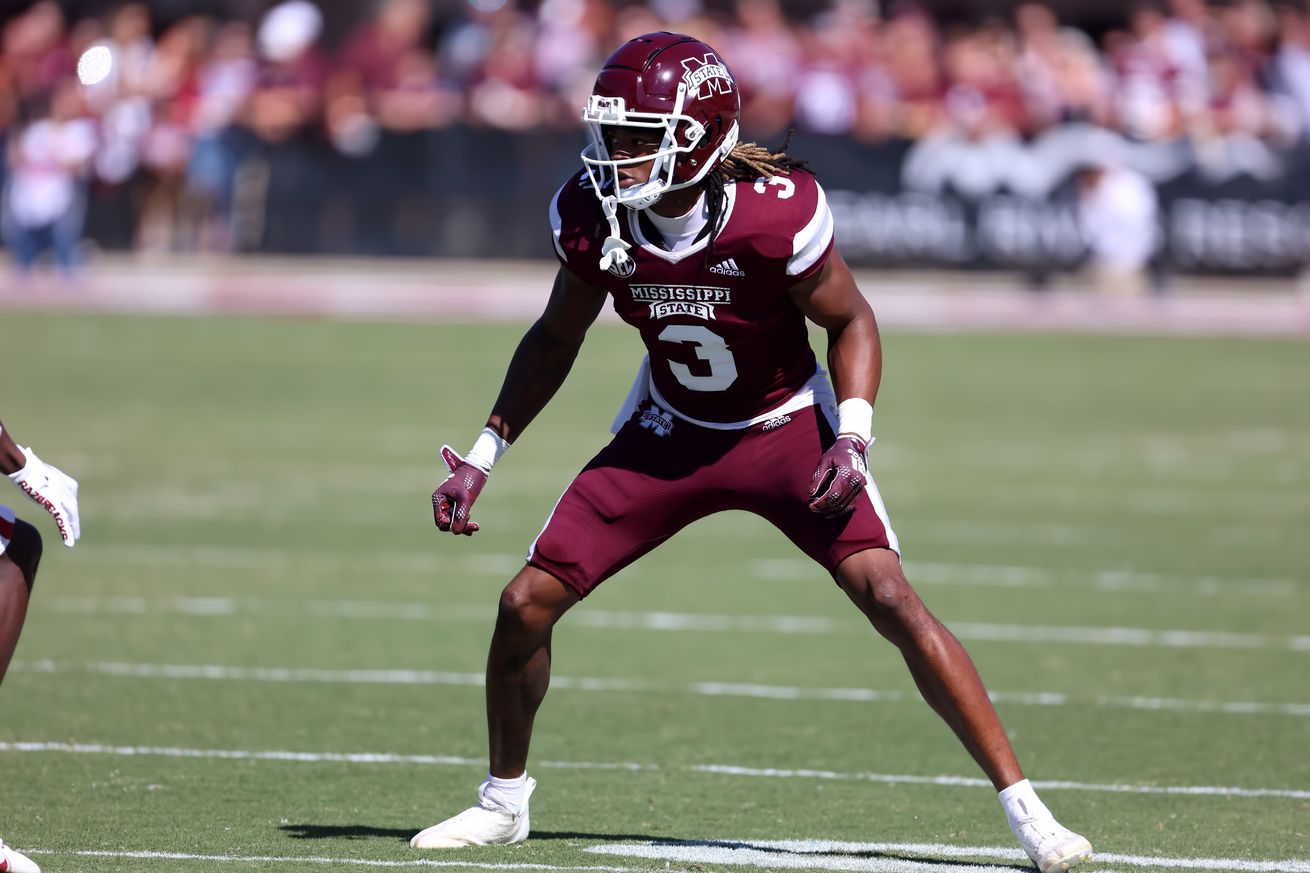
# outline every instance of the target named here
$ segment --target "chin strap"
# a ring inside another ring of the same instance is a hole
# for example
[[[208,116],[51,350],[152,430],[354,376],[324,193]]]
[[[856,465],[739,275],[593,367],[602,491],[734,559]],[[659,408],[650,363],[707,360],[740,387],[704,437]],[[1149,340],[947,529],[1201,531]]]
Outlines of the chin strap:
[[[610,234],[603,242],[601,251],[602,256],[599,262],[599,268],[619,273],[632,261],[626,250],[632,246],[621,238],[619,224],[617,216],[618,204],[618,198],[613,195],[601,198],[602,207],[609,226]]]

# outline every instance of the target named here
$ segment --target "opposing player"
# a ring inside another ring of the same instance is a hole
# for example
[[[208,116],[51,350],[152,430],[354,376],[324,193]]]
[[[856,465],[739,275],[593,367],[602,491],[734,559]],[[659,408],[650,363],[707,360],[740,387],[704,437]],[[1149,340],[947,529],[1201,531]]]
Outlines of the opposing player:
[[[17,518],[10,507],[0,504],[0,683],[4,677],[20,636],[43,547],[40,535],[35,527]],[[29,448],[20,448],[0,422],[0,470],[25,494],[52,515],[66,545],[73,546],[80,533],[76,481],[51,465],[45,463]],[[0,840],[0,873],[40,873],[38,865]]]
[[[526,564],[502,592],[486,675],[490,770],[475,807],[415,835],[410,844],[423,849],[518,842],[529,836],[529,799],[537,783],[525,773],[533,720],[549,684],[551,629],[564,613],[609,577],[701,517],[732,508],[764,516],[829,573],[879,632],[899,648],[924,698],[950,726],[995,786],[1012,829],[1042,873],[1070,868],[1091,856],[1090,842],[1058,824],[1025,779],[973,663],[960,643],[925,607],[902,573],[896,537],[865,463],[882,364],[875,317],[833,244],[833,222],[821,187],[799,161],[738,140],[739,97],[735,78],[712,47],[685,35],[652,32],[622,45],[603,67],[583,114],[592,139],[582,156],[585,171],[565,183],[550,205],[554,247],[561,264],[546,310],[520,342],[485,428],[465,458],[443,447],[450,475],[432,495],[436,525],[457,535],[478,530],[469,513],[495,463],[562,385],[587,331],[608,297],[620,317],[639,331],[649,353],[616,423],[614,439],[572,480],[531,549]],[[830,381],[808,344],[806,318],[827,331]]]

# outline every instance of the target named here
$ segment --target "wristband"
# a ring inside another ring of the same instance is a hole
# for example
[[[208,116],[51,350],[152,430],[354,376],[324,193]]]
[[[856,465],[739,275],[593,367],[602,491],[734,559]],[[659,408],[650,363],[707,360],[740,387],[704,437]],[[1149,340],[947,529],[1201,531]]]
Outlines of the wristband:
[[[851,398],[841,402],[838,406],[838,434],[854,435],[866,443],[872,443],[872,425],[873,407],[868,401],[861,398]]]
[[[510,443],[502,438],[494,431],[490,427],[484,428],[463,460],[489,474],[493,466],[510,447]]]

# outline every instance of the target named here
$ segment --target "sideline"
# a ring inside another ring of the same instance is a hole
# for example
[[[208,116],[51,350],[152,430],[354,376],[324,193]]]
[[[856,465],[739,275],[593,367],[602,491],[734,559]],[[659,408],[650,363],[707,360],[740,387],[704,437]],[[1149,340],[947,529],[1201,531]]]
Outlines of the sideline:
[[[252,667],[104,662],[73,664],[42,660],[12,662],[9,673],[84,673],[124,678],[253,682],[484,687],[485,674],[403,669],[360,669],[334,670],[315,668]],[[712,697],[734,697],[777,700],[813,700],[862,703],[896,703],[921,700],[916,693],[862,688],[809,688],[751,683],[702,681],[683,685],[631,678],[576,677],[553,675],[550,683],[555,690],[597,692],[678,693]],[[1060,692],[990,692],[989,697],[997,705],[1066,706],[1214,714],[1310,716],[1310,704],[1243,701],[1214,701],[1138,696],[1101,696],[1083,699]]]
[[[113,746],[91,743],[27,742],[0,742],[0,752],[85,754],[124,757],[156,757],[310,763],[390,764],[438,766],[485,767],[485,759],[450,756],[379,753],[350,753],[197,749],[142,746]],[[711,775],[920,785],[994,789],[989,780],[976,777],[932,776],[745,767],[717,764],[670,767],[634,762],[592,762],[540,761],[533,766],[545,769],[587,770],[620,770],[638,772],[688,772]],[[1235,787],[1231,786],[1157,786],[1108,783],[1086,783],[1063,780],[1032,780],[1033,786],[1043,790],[1066,790],[1102,793],[1267,798],[1310,799],[1310,790]]]
[[[149,259],[112,255],[95,260],[84,277],[72,283],[41,275],[26,283],[0,281],[0,310],[142,313],[178,315],[287,315],[352,320],[463,322],[527,322],[541,313],[556,266],[548,261],[465,261],[241,256]],[[856,277],[884,327],[921,332],[1024,332],[1126,335],[1303,337],[1310,334],[1310,294],[1301,293],[1293,281],[1180,279],[1173,294],[1135,299],[1105,299],[1081,290],[1060,289],[1037,294],[1018,287],[1013,278],[982,273],[922,273],[898,271],[857,271]],[[617,318],[607,306],[600,318],[613,323]]]

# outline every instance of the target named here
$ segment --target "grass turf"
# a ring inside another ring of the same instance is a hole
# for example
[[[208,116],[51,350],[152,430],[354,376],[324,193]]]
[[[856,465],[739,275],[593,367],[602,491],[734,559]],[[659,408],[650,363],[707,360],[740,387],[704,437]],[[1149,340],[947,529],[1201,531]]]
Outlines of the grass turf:
[[[597,326],[563,391],[499,467],[476,513],[486,529],[472,540],[437,537],[428,515],[441,441],[463,448],[481,424],[521,327],[65,316],[6,313],[0,324],[0,364],[8,374],[2,414],[18,438],[81,480],[84,541],[72,552],[55,546],[53,525],[37,518],[50,544],[17,660],[0,697],[0,758],[6,802],[0,833],[52,871],[232,869],[215,856],[413,861],[407,835],[466,806],[485,767],[481,689],[463,679],[481,672],[494,600],[572,473],[601,445],[640,352],[626,328]],[[1310,512],[1310,347],[1295,342],[988,336],[890,336],[871,461],[912,571],[928,604],[959,631],[981,669],[1030,776],[1084,786],[1044,790],[1046,802],[1108,854],[1310,860],[1309,561],[1303,529]],[[870,781],[860,775],[978,777],[972,763],[921,701],[895,653],[864,626],[837,589],[762,521],[728,514],[693,527],[601,588],[555,634],[555,675],[638,683],[639,690],[554,689],[537,720],[533,838],[524,846],[426,857],[450,862],[663,868],[665,862],[588,854],[587,846],[628,840],[807,839],[1010,846],[1005,822],[986,787]],[[451,756],[449,763],[216,759],[214,751]],[[1211,786],[1301,792],[1301,797],[1111,792],[1094,787]],[[12,743],[89,744],[174,751],[137,754],[14,750]],[[704,692],[707,681],[799,690],[793,699]],[[841,778],[707,773],[711,765],[822,771]],[[838,700],[822,689],[877,689],[884,702]],[[240,861],[238,869],[321,869],[322,864]],[[1205,711],[1204,704],[1276,704],[1267,712]],[[782,633],[768,620],[789,616],[809,632]],[[644,764],[636,771],[545,764]],[[168,676],[162,665],[219,669]],[[1018,697],[1063,694],[1058,706]],[[205,857],[124,857],[149,851]],[[5,499],[36,519],[15,491]],[[344,670],[410,671],[359,677]],[[259,668],[324,671],[285,676]]]

